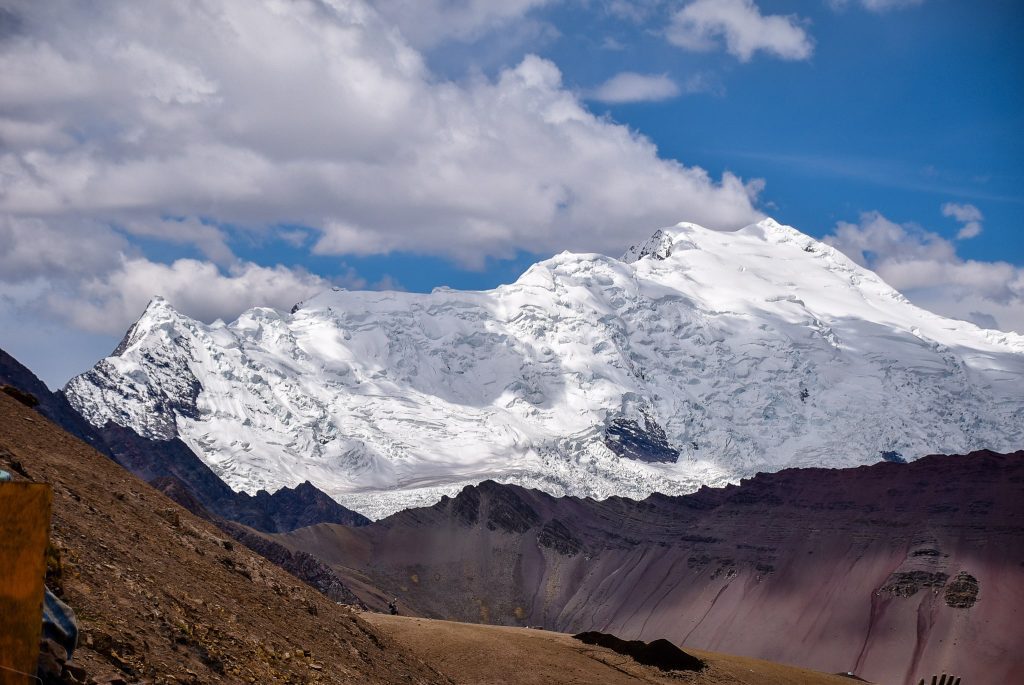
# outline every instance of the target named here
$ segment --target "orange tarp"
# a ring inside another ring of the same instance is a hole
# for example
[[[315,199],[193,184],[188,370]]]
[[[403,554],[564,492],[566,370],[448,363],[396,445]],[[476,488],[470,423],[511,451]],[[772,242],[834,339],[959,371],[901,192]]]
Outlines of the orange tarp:
[[[16,482],[0,482],[0,685],[19,685],[38,682],[35,678],[40,636],[45,570],[45,556],[48,538],[52,496],[50,485]]]

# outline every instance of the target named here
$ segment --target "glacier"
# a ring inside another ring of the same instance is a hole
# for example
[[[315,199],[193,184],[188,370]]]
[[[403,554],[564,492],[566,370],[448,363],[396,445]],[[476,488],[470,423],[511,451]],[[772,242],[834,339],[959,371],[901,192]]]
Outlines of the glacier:
[[[643,498],[653,492],[680,494],[787,467],[846,467],[875,462],[893,451],[910,460],[932,453],[960,454],[984,448],[1008,452],[1024,446],[1024,335],[983,329],[925,311],[834,248],[767,218],[734,232],[713,231],[687,222],[661,230],[617,259],[603,255],[563,253],[533,265],[517,281],[488,291],[372,292],[331,289],[282,312],[257,306],[230,322],[196,322],[156,297],[111,356],[70,381],[64,390],[75,409],[97,427],[111,421],[154,439],[180,438],[234,489],[253,493],[310,481],[346,506],[376,519],[411,506],[425,505],[486,479],[537,488],[558,496]]]

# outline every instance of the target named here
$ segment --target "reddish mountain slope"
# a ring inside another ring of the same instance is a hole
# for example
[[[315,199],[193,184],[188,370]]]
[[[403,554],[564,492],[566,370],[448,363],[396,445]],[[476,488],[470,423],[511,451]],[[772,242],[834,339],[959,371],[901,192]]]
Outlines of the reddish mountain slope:
[[[832,672],[849,671],[879,683],[911,683],[937,672],[955,672],[970,683],[1012,682],[1024,667],[1024,530],[1024,451],[1007,456],[981,452],[962,457],[932,456],[906,465],[886,463],[846,470],[807,469],[760,475],[739,485],[672,498],[657,495],[640,502],[614,498],[603,502],[554,497],[517,487],[484,483],[430,508],[405,511],[363,529],[318,525],[278,537],[288,545],[317,555],[333,566],[369,604],[396,595],[402,611],[433,617],[514,625],[537,625],[565,631],[602,630],[627,638],[668,638],[687,647],[738,653]]]

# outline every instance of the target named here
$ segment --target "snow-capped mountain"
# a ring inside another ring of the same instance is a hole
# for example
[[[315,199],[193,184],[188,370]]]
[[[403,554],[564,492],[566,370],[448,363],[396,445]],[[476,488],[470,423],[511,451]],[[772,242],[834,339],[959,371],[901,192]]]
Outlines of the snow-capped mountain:
[[[66,393],[75,408],[96,426],[112,421],[157,440],[179,436],[229,484],[245,492],[296,485],[308,479],[346,506],[374,517],[435,500],[485,478],[520,484],[559,495],[643,497],[653,491],[680,493],[787,466],[847,466],[877,462],[884,451],[914,458],[930,453],[965,453],[982,447],[1008,452],[1024,445],[1024,336],[987,330],[920,310],[872,273],[821,242],[769,219],[734,232],[715,232],[686,222],[658,232],[617,259],[595,254],[561,254],[532,266],[515,282],[489,291],[467,292],[439,288],[428,294],[331,290],[297,305],[290,314],[256,307],[230,323],[203,324],[182,315],[160,298],[153,301],[113,354],[67,384]]]

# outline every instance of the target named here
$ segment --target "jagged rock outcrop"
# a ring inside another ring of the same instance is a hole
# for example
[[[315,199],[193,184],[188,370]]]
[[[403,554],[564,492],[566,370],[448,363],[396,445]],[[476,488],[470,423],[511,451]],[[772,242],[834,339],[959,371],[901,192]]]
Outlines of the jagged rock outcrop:
[[[945,587],[944,599],[948,607],[963,609],[968,609],[974,606],[978,599],[980,588],[978,580],[970,574],[962,571]]]

